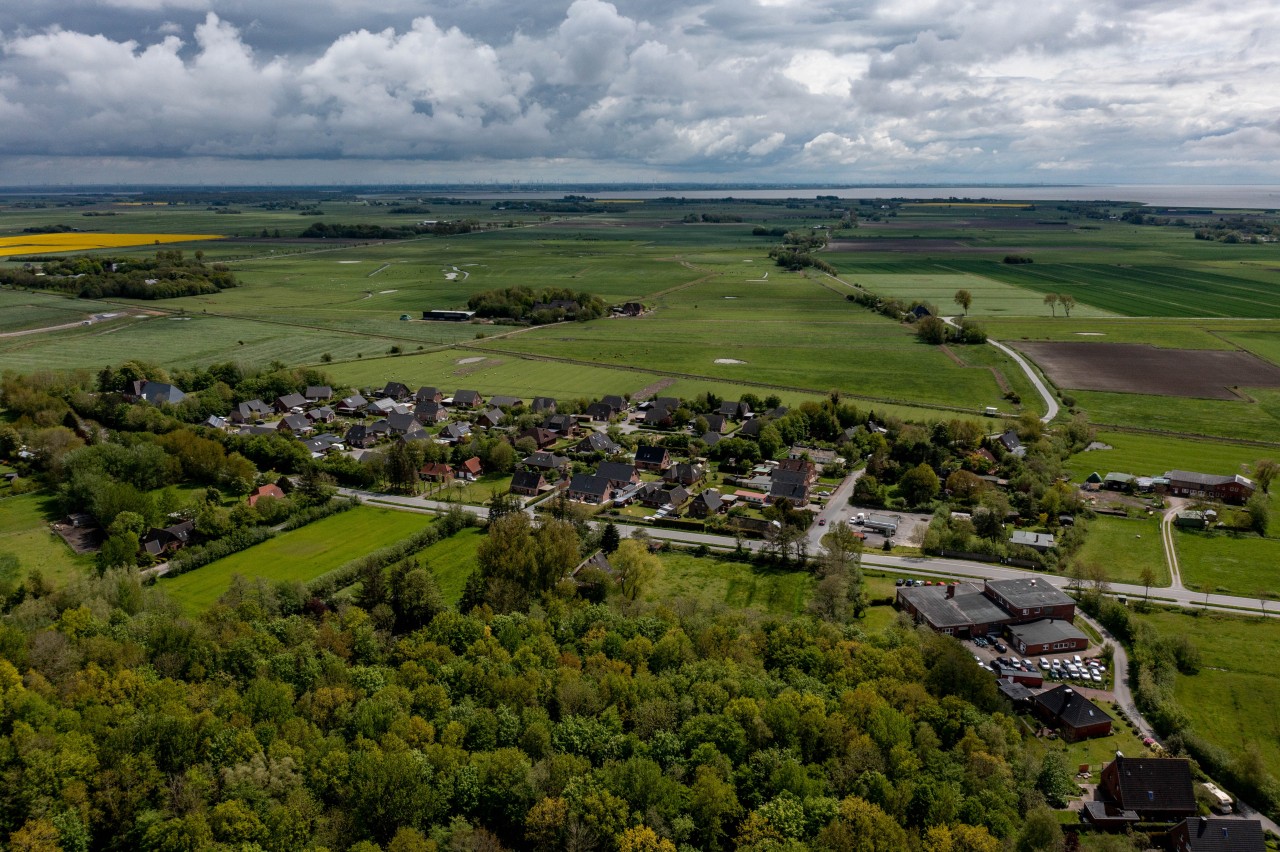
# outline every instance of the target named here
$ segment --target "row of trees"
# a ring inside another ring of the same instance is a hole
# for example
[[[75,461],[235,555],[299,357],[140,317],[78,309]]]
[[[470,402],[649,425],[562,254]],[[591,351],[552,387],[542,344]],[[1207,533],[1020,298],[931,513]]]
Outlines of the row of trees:
[[[475,293],[468,300],[468,308],[481,317],[506,319],[541,324],[561,321],[567,318],[582,321],[599,318],[606,314],[607,306],[600,297],[584,292],[576,292],[567,288],[548,287],[535,290],[524,285]]]
[[[205,265],[202,251],[197,251],[192,259],[177,250],[160,250],[152,257],[111,257],[88,255],[49,259],[37,267],[29,263],[21,268],[0,270],[0,285],[31,289],[56,290],[89,299],[122,297],[149,300],[213,294],[238,285],[238,281],[225,264]]]

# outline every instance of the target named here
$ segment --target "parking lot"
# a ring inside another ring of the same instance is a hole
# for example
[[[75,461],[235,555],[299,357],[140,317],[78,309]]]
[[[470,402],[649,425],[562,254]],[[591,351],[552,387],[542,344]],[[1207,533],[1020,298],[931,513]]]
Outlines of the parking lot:
[[[999,646],[979,637],[965,642],[975,657],[975,661],[987,668],[998,663],[1005,667],[1041,675],[1047,684],[1053,681],[1077,685],[1101,691],[1110,690],[1113,682],[1107,662],[1098,657],[1096,647],[1083,653],[1048,655],[1041,657],[1023,657],[1007,647],[1002,651],[999,647],[1006,645],[1002,639]]]

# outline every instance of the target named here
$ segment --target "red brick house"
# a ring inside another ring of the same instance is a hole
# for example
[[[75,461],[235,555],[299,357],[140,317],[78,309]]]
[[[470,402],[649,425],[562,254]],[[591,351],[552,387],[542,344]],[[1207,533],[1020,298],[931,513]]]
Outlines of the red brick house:
[[[283,499],[287,496],[277,485],[269,483],[258,487],[251,491],[247,501],[249,506],[255,506],[259,499],[266,498]]]
[[[1061,685],[1032,697],[1032,708],[1035,715],[1051,727],[1059,731],[1064,740],[1071,742],[1097,736],[1105,736],[1111,733],[1113,720],[1108,714],[1090,700],[1066,685]]]
[[[1196,815],[1198,808],[1194,793],[1190,762],[1182,758],[1132,758],[1119,756],[1102,770],[1098,790],[1100,798],[1126,810],[1134,811],[1143,822],[1170,822]]]

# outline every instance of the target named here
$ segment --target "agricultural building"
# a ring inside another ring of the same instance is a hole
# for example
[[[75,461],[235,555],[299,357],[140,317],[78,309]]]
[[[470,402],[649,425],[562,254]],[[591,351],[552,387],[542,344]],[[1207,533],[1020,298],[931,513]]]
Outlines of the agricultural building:
[[[1032,708],[1035,715],[1051,727],[1059,731],[1063,739],[1071,742],[1092,737],[1110,735],[1113,719],[1089,699],[1067,686],[1061,685],[1032,697]]]
[[[475,315],[475,311],[455,310],[443,310],[434,309],[423,311],[422,320],[439,321],[465,322],[471,320]]]
[[[1252,481],[1240,475],[1223,476],[1184,471],[1174,470],[1165,473],[1164,478],[1168,480],[1167,492],[1175,496],[1212,499],[1230,503],[1242,504],[1250,498],[1256,489]]]

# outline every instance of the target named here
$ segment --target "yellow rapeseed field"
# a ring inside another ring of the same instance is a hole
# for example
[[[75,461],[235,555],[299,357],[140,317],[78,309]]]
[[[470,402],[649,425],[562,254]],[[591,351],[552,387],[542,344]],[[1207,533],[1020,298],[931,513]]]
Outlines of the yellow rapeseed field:
[[[222,235],[202,234],[121,234],[68,232],[70,233],[32,234],[0,238],[0,257],[19,255],[80,251],[182,242],[203,241],[221,239]]]

